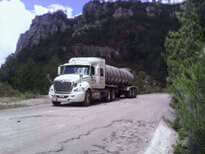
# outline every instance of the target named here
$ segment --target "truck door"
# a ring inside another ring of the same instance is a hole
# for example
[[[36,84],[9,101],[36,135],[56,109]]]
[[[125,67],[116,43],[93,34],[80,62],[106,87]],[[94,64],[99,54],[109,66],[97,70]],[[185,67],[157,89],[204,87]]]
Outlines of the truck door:
[[[96,66],[91,66],[91,87],[93,88],[97,88],[96,80],[97,76],[96,78],[97,74]]]
[[[96,77],[96,87],[99,89],[104,89],[105,87],[105,70],[104,65],[99,65],[101,64],[97,65],[96,70],[97,70]]]

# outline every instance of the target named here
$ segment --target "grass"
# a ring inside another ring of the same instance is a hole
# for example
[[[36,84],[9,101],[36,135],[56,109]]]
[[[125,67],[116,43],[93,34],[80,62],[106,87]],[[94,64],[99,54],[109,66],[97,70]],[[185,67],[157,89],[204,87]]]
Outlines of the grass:
[[[20,104],[16,102],[20,102],[20,101],[32,98],[35,98],[39,96],[39,94],[37,94],[30,92],[22,93],[17,90],[14,89],[9,85],[5,83],[0,83],[0,109],[3,108],[10,106],[14,106],[18,105],[19,106]]]
[[[0,83],[0,97],[16,97],[21,95],[22,94],[18,91],[12,88],[9,84],[5,83]]]
[[[37,94],[32,92],[28,92],[22,93],[17,90],[16,90],[9,85],[10,84],[4,83],[0,83],[0,97],[15,97],[24,99],[33,98],[34,98],[40,94]]]

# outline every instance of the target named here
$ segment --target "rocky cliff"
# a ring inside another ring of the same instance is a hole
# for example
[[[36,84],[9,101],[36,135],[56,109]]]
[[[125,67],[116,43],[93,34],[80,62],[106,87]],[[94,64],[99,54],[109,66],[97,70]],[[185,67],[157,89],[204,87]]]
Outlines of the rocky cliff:
[[[62,11],[58,11],[54,13],[49,13],[44,15],[35,17],[35,19],[33,20],[29,30],[20,36],[20,37],[17,44],[16,53],[19,53],[22,49],[27,48],[31,48],[34,46],[39,44],[41,40],[45,40],[51,36],[59,32],[65,32],[67,28],[68,29],[72,27],[72,25],[67,18],[67,17]]]
[[[155,3],[143,3],[133,0],[129,1],[105,2],[95,0],[86,4],[83,9],[83,14],[72,19],[67,19],[65,14],[63,12],[59,11],[55,13],[38,16],[34,19],[30,28],[26,33],[22,34],[18,42],[16,53],[15,55],[11,55],[3,66],[0,71],[0,81],[7,81],[14,87],[22,91],[32,90],[41,91],[47,91],[49,83],[46,77],[48,73],[55,78],[57,65],[67,62],[68,59],[75,56],[92,56],[105,58],[107,63],[119,67],[127,67],[131,68],[138,78],[148,81],[151,79],[156,80],[159,82],[164,82],[167,74],[166,65],[162,56],[166,54],[164,46],[165,39],[169,31],[173,31],[177,29],[179,25],[174,12],[179,9],[179,5],[170,5]]]

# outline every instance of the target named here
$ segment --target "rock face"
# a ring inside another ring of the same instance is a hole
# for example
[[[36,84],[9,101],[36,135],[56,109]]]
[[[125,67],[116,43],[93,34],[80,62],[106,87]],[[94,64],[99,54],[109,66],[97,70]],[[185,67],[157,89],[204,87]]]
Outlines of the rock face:
[[[85,6],[83,8],[83,14],[86,18],[88,22],[92,22],[94,18],[95,19],[99,20],[103,15],[105,15],[107,13],[107,9],[108,9],[105,4],[95,0],[96,1],[90,1],[89,3],[85,4]]]
[[[58,11],[54,13],[50,13],[40,16],[38,16],[33,20],[30,28],[26,33],[22,34],[21,33],[20,39],[19,39],[17,44],[16,53],[19,53],[22,49],[26,48],[30,48],[34,46],[39,44],[41,40],[44,40],[56,33],[61,32],[65,32],[65,30],[71,27],[71,24],[69,24],[69,18],[68,20],[66,16],[63,11]]]
[[[116,58],[120,56],[119,52],[113,49],[114,48],[107,47],[103,47],[90,45],[90,46],[80,44],[76,44],[78,45],[72,46],[72,50],[75,56],[82,55],[83,52],[84,55],[88,55],[92,57],[103,57],[107,60],[110,60],[110,62],[113,58],[114,57]]]
[[[161,13],[161,10],[160,9],[156,9],[156,8],[152,6],[148,6],[147,8],[146,6],[146,12],[148,16],[154,16]]]
[[[113,17],[116,18],[127,17],[135,15],[134,14],[132,10],[130,9],[126,9],[119,7],[121,8],[119,8],[114,12]]]

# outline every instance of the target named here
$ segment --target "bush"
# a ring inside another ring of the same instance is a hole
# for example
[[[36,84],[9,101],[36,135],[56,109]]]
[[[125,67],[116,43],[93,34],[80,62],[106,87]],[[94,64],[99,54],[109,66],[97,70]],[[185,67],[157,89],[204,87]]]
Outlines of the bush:
[[[20,92],[19,91],[14,89],[9,85],[4,83],[0,83],[0,97],[5,97],[16,96],[20,96]]]
[[[175,153],[180,154],[205,154],[205,88],[205,57],[204,52],[202,48],[204,44],[204,29],[201,24],[199,12],[198,6],[198,0],[187,0],[185,6],[184,13],[179,16],[182,25],[179,31],[170,33],[166,43],[167,53],[167,60],[169,76],[170,89],[173,95],[175,102],[175,108],[177,112],[177,119],[174,126],[179,133],[180,139],[179,144],[177,145]]]
[[[137,88],[138,94],[146,94],[150,93],[163,92],[165,91],[165,87],[164,89],[162,88],[163,86],[162,84],[153,79],[151,79],[153,78],[144,72],[142,71],[138,71],[140,72],[136,74],[136,77],[134,82],[133,85],[135,85],[138,89]]]
[[[13,97],[18,98],[13,100],[20,100],[32,98],[38,97],[39,95],[38,93],[28,92],[22,93],[15,89],[10,86],[9,84],[5,83],[0,83],[0,97],[10,97],[15,98]]]

